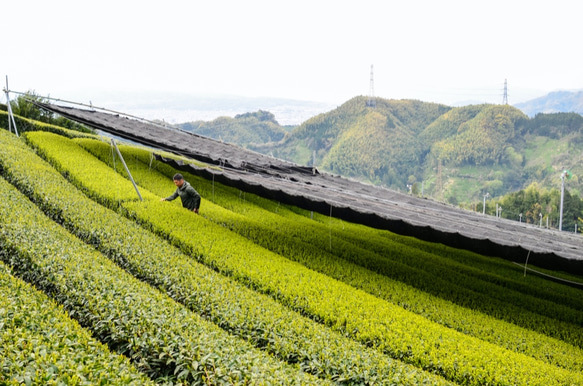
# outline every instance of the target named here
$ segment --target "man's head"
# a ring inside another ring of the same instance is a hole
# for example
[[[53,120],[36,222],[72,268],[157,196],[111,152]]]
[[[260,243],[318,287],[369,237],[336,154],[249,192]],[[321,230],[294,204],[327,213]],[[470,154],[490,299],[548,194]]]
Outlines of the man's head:
[[[173,176],[173,179],[174,183],[177,187],[181,187],[184,183],[184,180],[182,174],[178,173]]]

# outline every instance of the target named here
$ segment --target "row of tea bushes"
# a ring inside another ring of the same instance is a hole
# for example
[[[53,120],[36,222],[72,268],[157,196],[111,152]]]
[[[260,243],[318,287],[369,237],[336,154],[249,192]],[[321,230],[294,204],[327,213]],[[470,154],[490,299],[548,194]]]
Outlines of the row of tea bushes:
[[[428,253],[437,257],[438,264],[450,267],[451,271],[471,277],[474,281],[488,284],[495,287],[500,287],[496,294],[499,299],[507,300],[506,293],[510,291],[564,305],[576,310],[583,309],[583,299],[580,295],[580,289],[564,285],[535,275],[523,276],[521,269],[506,260],[479,255],[470,251],[458,250],[444,245],[419,240],[412,237],[398,236],[386,231],[378,230],[356,224],[335,222],[333,232],[342,238],[361,247],[371,250],[389,259],[393,257],[387,253],[387,247],[398,243],[415,249],[421,252]],[[330,220],[320,215],[316,215],[313,219],[330,227]],[[563,320],[570,319],[576,321],[582,318],[579,312],[576,318],[559,315]],[[566,275],[568,280],[576,281],[581,279],[572,275]],[[425,265],[414,262],[420,268],[426,269]],[[557,311],[556,309],[549,315],[556,317]],[[491,288],[484,293],[491,293]],[[434,268],[432,264],[427,270]],[[557,271],[553,275],[561,275]]]
[[[263,382],[283,382],[291,384],[319,383],[295,368],[284,364],[253,348],[243,340],[233,338],[213,324],[202,319],[151,287],[127,274],[108,259],[74,237],[48,218],[22,194],[4,180],[0,178],[0,193],[3,198],[0,202],[0,249],[6,252],[1,255],[17,274],[49,294],[96,337],[114,350],[130,358],[138,369],[157,381],[209,383],[244,384]]]
[[[55,303],[45,295],[23,281],[12,276],[8,267],[0,261],[0,384],[11,385],[35,384],[39,385],[58,384],[74,385],[95,384],[122,385],[146,385],[153,384],[147,377],[136,370],[125,357],[111,353],[107,347],[93,339],[89,333],[73,320]],[[10,256],[2,256],[6,260],[11,260]]]
[[[65,128],[59,126],[38,121],[16,115],[14,117],[19,135],[31,131],[44,131],[51,132],[71,138],[77,137],[98,138],[98,136],[94,134],[88,129],[84,131],[73,130]],[[7,112],[0,110],[0,128],[7,130],[9,129],[9,116]],[[10,131],[14,131],[13,126]]]
[[[478,310],[501,319],[505,318],[524,327],[540,331],[583,347],[583,337],[578,328],[573,331],[573,327],[583,324],[583,313],[579,312],[583,303],[577,289],[535,278],[525,283],[513,266],[513,279],[501,279],[500,273],[510,270],[500,264],[489,270],[479,270],[469,262],[463,264],[456,259],[457,254],[465,256],[471,253],[450,248],[443,253],[432,253],[428,243],[349,223],[341,222],[332,231],[329,224],[332,219],[319,215],[321,222],[316,225],[305,216],[284,217],[285,208],[271,205],[271,213],[266,213],[263,207],[253,207],[251,200],[263,202],[267,200],[248,195],[245,201],[235,199],[232,193],[222,191],[215,196],[227,197],[229,209],[252,219],[262,219],[258,223],[260,227],[235,222],[228,225],[239,232],[247,232],[246,236],[262,244],[271,238],[266,233],[274,233],[302,241],[322,251],[329,251],[333,255],[463,306]],[[547,328],[548,320],[566,322],[565,327],[573,333],[557,331],[557,325]],[[490,259],[472,253],[472,258],[482,262]],[[279,246],[274,243],[269,249],[274,250]],[[442,246],[437,245],[435,250],[440,251]],[[520,315],[525,315],[524,321],[520,321]],[[422,248],[415,248],[418,243]]]
[[[581,324],[583,316],[577,311],[583,307],[583,301],[578,290],[534,276],[525,280],[521,275],[517,275],[517,268],[510,264],[501,264],[501,260],[479,255],[474,253],[395,234],[385,231],[345,222],[315,213],[310,213],[294,207],[289,207],[251,194],[247,194],[197,177],[186,175],[194,180],[197,187],[205,197],[230,210],[248,216],[262,219],[261,223],[276,231],[280,224],[287,229],[284,233],[294,232],[293,236],[326,251],[332,247],[332,252],[337,256],[349,259],[352,253],[346,253],[346,245],[358,246],[358,249],[373,252],[385,260],[397,261],[409,265],[411,269],[424,270],[435,276],[436,269],[444,270],[442,277],[455,285],[468,276],[462,288],[469,288],[473,291],[492,295],[486,303],[490,303],[495,297],[507,304],[510,294],[517,299],[516,306],[572,323]],[[132,164],[133,173],[144,171],[143,163],[149,164],[147,171],[158,170],[169,178],[177,171],[160,162],[151,160],[151,150],[140,149],[132,146],[120,146],[127,158],[138,161]],[[104,144],[94,140],[81,138],[75,140],[101,159],[111,162],[111,156],[107,154]],[[160,196],[160,180],[156,187],[145,185],[150,190]],[[470,297],[471,291],[459,294],[459,302]],[[364,258],[359,264],[373,266],[379,263],[368,263]],[[559,306],[553,307],[553,303],[567,306],[562,313]],[[532,307],[528,304],[530,296],[536,298]],[[427,283],[427,280],[419,280],[411,284]],[[498,309],[485,304],[485,308]],[[269,216],[269,212],[279,216]],[[317,221],[308,220],[309,216]],[[545,303],[539,300],[550,300]],[[401,251],[405,251],[403,258]]]
[[[326,229],[310,223],[306,218],[294,218],[295,222],[256,207],[248,201],[239,200],[227,189],[221,188],[217,185],[215,189],[222,200],[230,200],[230,209],[245,216],[220,209],[210,203],[204,206],[203,215],[214,222],[226,226],[256,243],[289,259],[300,262],[310,268],[406,308],[437,322],[478,338],[559,366],[578,371],[583,369],[583,352],[572,345],[508,323],[456,305],[439,297],[433,296],[382,275],[368,271],[357,264],[339,258],[326,250]],[[168,188],[168,178],[152,170],[142,162],[134,162],[144,158],[144,154],[130,147],[122,147],[125,157],[130,160],[133,177],[143,186],[160,195]],[[573,336],[580,336],[580,328],[515,308],[495,300],[483,299],[497,307],[492,313],[496,315],[506,312],[510,314],[520,313],[523,319],[529,314],[540,329],[565,331],[571,329]],[[395,276],[403,280],[405,276],[427,281],[436,287],[441,284],[443,293],[452,292],[450,283],[442,281],[421,271],[394,261],[390,266]],[[352,256],[356,263],[361,259],[370,258],[382,261],[381,257],[361,248],[356,248],[348,243],[343,243],[342,248],[347,256]],[[75,140],[104,160],[107,156],[107,145],[91,140]],[[400,253],[411,260],[417,258],[409,248],[399,248]],[[273,204],[272,209],[281,212],[285,209]],[[385,243],[387,249],[394,248],[393,244]],[[369,228],[362,230],[366,238]],[[171,176],[174,170],[165,170]],[[324,239],[323,243],[315,239]],[[346,227],[353,225],[346,223]]]
[[[179,216],[160,205],[153,206],[134,201],[127,201],[122,204],[142,221],[147,223],[206,264],[262,292],[269,294],[284,304],[360,341],[376,347],[390,355],[442,375],[453,381],[472,384],[490,383],[499,384],[515,383],[543,384],[566,383],[578,380],[583,381],[581,374],[565,370],[501,348],[450,330],[365,293],[351,288],[326,276],[316,273],[266,250],[237,235],[224,232],[224,227],[202,221],[196,216]],[[65,171],[84,177],[78,164]],[[51,156],[58,160],[60,156],[59,152],[52,150]],[[36,146],[45,146],[40,140]],[[101,180],[104,185],[108,180]]]
[[[10,141],[10,147],[5,148],[13,154],[0,155],[0,164],[4,169],[4,174],[20,188],[28,191],[28,196],[45,211],[82,239],[98,248],[136,276],[155,285],[191,309],[205,316],[224,329],[264,348],[279,358],[299,364],[304,371],[344,384],[381,383],[417,384],[421,383],[442,384],[444,380],[416,368],[390,359],[376,350],[370,349],[284,307],[270,298],[237,284],[206,267],[195,263],[166,242],[126,219],[92,201],[73,187],[57,172],[18,141]],[[176,205],[167,205],[156,200],[139,205],[159,206],[171,211],[177,216],[190,215]],[[79,159],[84,161],[88,154],[79,153]],[[100,170],[106,173],[113,172],[104,166]],[[39,133],[28,136],[39,137],[44,136]]]

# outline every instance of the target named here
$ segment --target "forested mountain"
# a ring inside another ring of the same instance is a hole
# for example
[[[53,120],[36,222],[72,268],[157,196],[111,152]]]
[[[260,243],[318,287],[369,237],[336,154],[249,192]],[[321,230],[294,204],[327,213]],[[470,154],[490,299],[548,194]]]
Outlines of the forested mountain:
[[[177,125],[182,129],[200,134],[208,137],[233,143],[246,147],[251,144],[259,144],[267,142],[280,141],[291,127],[286,127],[282,126],[275,120],[275,116],[270,112],[260,110],[256,112],[240,114],[233,118],[229,117],[221,117],[209,122],[199,121],[185,123]]]
[[[406,183],[408,176],[421,173],[423,156],[417,137],[430,123],[449,110],[447,106],[417,101],[391,101],[377,98],[375,109],[366,106],[366,98],[358,97],[350,100],[338,108],[328,113],[317,116],[305,122],[292,132],[282,143],[272,146],[256,147],[257,151],[269,152],[278,157],[292,160],[299,163],[309,165],[314,164],[318,167],[333,173],[350,177],[361,178],[374,183],[390,186]]]
[[[375,108],[367,106],[367,97],[355,97],[333,110],[313,117],[286,133],[286,128],[279,126],[271,114],[262,111],[183,126],[199,133],[247,147],[260,152],[306,165],[314,165],[321,170],[404,191],[409,188],[413,194],[428,196],[441,201],[469,206],[481,203],[484,193],[494,198],[526,188],[535,181],[544,189],[560,189],[560,173],[567,168],[574,174],[565,187],[574,195],[579,195],[581,188],[578,177],[583,171],[580,163],[583,152],[583,117],[575,113],[536,114],[532,119],[514,106],[489,104],[455,107],[412,100],[390,100],[377,98]]]

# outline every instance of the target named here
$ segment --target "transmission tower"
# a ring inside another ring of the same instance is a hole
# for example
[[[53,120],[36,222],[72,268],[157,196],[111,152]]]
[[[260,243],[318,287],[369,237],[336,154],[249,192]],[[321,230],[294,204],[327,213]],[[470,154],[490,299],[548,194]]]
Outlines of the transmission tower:
[[[373,69],[373,65],[371,65],[370,76],[370,86],[368,99],[366,105],[369,107],[375,108],[376,106],[376,100],[374,94],[374,82]]]
[[[508,105],[508,100],[507,79],[505,79],[504,85],[503,100],[502,104],[504,105]]]

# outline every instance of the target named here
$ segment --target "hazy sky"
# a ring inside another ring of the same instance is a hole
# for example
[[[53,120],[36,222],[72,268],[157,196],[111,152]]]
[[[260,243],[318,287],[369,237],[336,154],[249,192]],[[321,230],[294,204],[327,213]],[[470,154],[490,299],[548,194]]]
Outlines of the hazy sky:
[[[583,89],[582,2],[578,0],[530,1],[494,0],[480,2],[447,0],[399,1],[238,0],[172,1],[30,1],[11,0],[2,4],[2,34],[0,71],[2,88],[8,75],[10,89],[18,91],[34,90],[42,95],[85,102],[91,100],[98,106],[101,92],[155,91],[164,94],[176,93],[280,97],[339,104],[355,96],[369,94],[370,65],[374,65],[374,92],[377,97],[396,99],[410,98],[452,104],[462,101],[501,103],[505,78],[508,82],[508,96],[510,105],[551,91]]]

